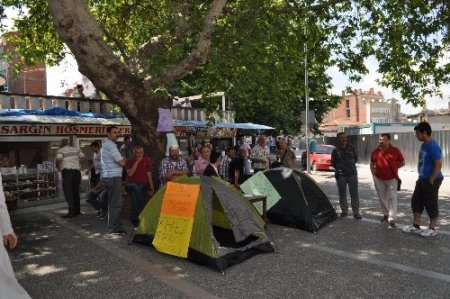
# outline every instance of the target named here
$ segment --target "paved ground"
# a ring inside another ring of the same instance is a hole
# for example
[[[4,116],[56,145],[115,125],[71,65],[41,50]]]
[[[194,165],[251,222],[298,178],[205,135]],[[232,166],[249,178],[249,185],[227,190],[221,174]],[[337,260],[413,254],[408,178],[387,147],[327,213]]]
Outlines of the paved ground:
[[[401,232],[401,227],[409,224],[411,220],[409,201],[417,174],[410,172],[400,172],[404,188],[399,195],[399,222],[397,227],[392,229],[379,222],[379,206],[367,166],[359,165],[362,221],[355,220],[351,217],[339,219],[323,228],[315,234],[297,229],[268,224],[268,230],[277,248],[277,253],[258,255],[240,264],[227,269],[224,274],[188,261],[158,253],[153,248],[140,245],[127,245],[127,238],[105,235],[106,222],[95,219],[94,211],[85,206],[86,215],[70,220],[64,220],[59,217],[65,212],[64,204],[19,210],[12,215],[14,225],[20,237],[20,246],[11,253],[12,262],[20,282],[33,298],[381,298],[448,298],[450,293],[450,177],[446,178],[441,189],[439,231],[435,238],[426,238]],[[327,193],[339,213],[337,194],[333,173],[321,172],[311,174]]]

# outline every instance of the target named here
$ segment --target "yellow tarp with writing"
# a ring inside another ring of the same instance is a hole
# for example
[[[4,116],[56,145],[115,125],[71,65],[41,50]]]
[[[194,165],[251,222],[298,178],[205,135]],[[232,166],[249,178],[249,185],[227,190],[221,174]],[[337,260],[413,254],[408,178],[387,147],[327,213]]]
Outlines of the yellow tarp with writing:
[[[187,258],[188,249],[192,230],[195,210],[196,205],[200,190],[200,185],[196,184],[185,184],[168,182],[162,203],[161,211],[158,224],[156,230],[155,237],[152,244],[158,251],[177,256]]]

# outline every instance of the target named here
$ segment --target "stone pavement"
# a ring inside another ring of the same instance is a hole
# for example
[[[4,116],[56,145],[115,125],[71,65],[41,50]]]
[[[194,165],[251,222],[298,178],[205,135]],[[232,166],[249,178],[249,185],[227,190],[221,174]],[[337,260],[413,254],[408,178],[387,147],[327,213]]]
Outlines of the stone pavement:
[[[361,211],[364,218],[359,221],[349,217],[332,222],[315,234],[298,229],[269,224],[268,230],[277,248],[277,253],[258,255],[238,265],[232,266],[223,273],[174,257],[158,253],[151,247],[140,245],[128,245],[126,236],[119,237],[105,234],[107,222],[96,219],[93,210],[84,205],[85,214],[74,219],[64,220],[59,217],[65,212],[65,203],[19,210],[12,215],[13,224],[20,238],[19,248],[11,252],[11,258],[19,281],[33,298],[380,298],[448,298],[450,293],[450,197],[449,176],[445,179],[441,188],[440,207],[441,216],[437,235],[431,239],[401,232],[402,227],[410,224],[412,218],[409,203],[417,173],[400,171],[404,189],[399,194],[399,219],[397,227],[389,228],[379,221],[379,205],[367,165],[359,165]],[[318,172],[311,175],[327,193],[339,214],[337,192],[332,172]]]

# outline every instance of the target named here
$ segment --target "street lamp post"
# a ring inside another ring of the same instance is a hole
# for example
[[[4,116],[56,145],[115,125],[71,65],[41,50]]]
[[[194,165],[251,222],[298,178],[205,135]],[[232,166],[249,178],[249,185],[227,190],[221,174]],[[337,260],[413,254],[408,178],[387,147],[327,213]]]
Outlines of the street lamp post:
[[[311,173],[310,166],[310,158],[309,137],[309,103],[308,70],[307,48],[306,35],[306,23],[305,21],[304,33],[305,37],[304,48],[304,56],[305,54],[304,65],[305,69],[304,74],[305,79],[304,77],[305,83],[304,81],[305,89],[305,133],[306,153],[306,163],[307,173]]]

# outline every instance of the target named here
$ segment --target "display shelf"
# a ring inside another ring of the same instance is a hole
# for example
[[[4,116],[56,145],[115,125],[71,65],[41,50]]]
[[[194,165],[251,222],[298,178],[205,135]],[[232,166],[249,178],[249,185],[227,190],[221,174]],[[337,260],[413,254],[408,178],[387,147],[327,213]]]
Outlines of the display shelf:
[[[7,203],[9,202],[8,207],[12,209],[20,207],[21,202],[28,202],[44,200],[55,198],[57,187],[56,172],[51,172],[47,171],[43,172],[39,172],[35,169],[28,169],[28,173],[12,174],[2,175],[3,187]]]

